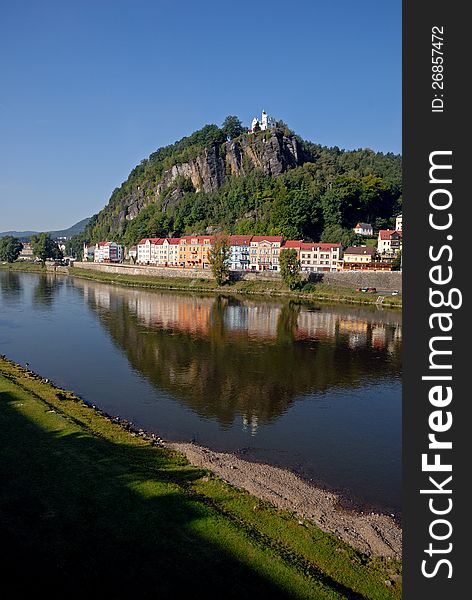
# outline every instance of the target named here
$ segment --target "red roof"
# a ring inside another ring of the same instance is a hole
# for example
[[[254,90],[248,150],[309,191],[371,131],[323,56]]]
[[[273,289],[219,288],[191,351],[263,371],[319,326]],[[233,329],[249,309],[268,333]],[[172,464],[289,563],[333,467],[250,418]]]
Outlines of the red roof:
[[[205,241],[210,241],[211,244],[214,241],[215,237],[213,236],[206,236],[196,235],[194,236],[182,236],[180,239],[181,242],[190,243],[192,243],[192,240],[197,240],[197,243],[201,244]]]
[[[291,248],[300,249],[304,242],[302,240],[298,241],[294,240],[288,240],[283,243],[283,248]]]
[[[138,245],[143,245],[148,241],[152,244],[162,244],[163,242],[163,238],[144,238],[138,242]]]
[[[254,236],[250,235],[246,236],[242,235],[232,235],[230,236],[229,237],[229,241],[230,245],[234,246],[238,246],[249,245]]]
[[[180,243],[180,238],[163,238],[170,244],[175,245]]]
[[[317,250],[328,251],[332,249],[341,247],[341,243],[331,243],[311,242],[303,242],[301,245],[301,249],[306,250]]]
[[[379,233],[380,240],[389,240],[391,239],[393,234],[398,234],[399,237],[402,238],[402,231],[394,230],[386,229],[388,230],[380,230]]]
[[[372,229],[372,225],[371,225],[367,223],[357,223],[354,229],[362,228],[363,229]]]
[[[354,254],[355,255],[368,255],[372,256],[376,253],[376,249],[374,247],[370,246],[369,247],[365,246],[359,246],[355,247],[349,247],[344,251],[344,255]]]
[[[254,242],[260,242],[264,241],[273,242],[277,242],[281,243],[283,239],[282,236],[253,236],[251,241]]]

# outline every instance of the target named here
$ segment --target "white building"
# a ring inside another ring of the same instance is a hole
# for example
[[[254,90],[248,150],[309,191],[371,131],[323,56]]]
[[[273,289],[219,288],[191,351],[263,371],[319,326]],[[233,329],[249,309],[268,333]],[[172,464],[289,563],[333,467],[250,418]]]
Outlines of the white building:
[[[137,264],[153,264],[163,266],[179,266],[179,250],[180,238],[143,238],[137,245]]]
[[[254,236],[232,235],[229,238],[230,249],[229,266],[231,270],[239,271],[248,270],[250,262],[250,243],[253,237]]]
[[[336,272],[338,263],[342,256],[342,248],[340,243],[330,243],[308,242],[289,240],[284,243],[282,247],[282,251],[289,248],[296,249],[302,272]]]
[[[94,254],[94,262],[103,263],[122,262],[123,258],[123,247],[115,242],[110,242],[100,242],[96,244]]]
[[[162,245],[162,238],[144,238],[138,242],[137,247],[137,263],[143,265],[153,264],[157,264],[159,252],[158,252],[159,241]]]
[[[95,255],[96,244],[86,243],[84,243],[83,250],[83,260],[86,261],[94,261]]]
[[[263,271],[267,270],[278,271],[280,270],[279,261],[280,247],[281,248],[283,240],[282,236],[253,236],[250,242],[249,269],[255,271]]]
[[[402,231],[392,230],[380,230],[378,236],[378,241],[377,246],[378,252],[381,256],[388,257],[394,257],[398,252],[402,250]]]
[[[275,120],[266,113],[263,109],[260,121],[257,117],[253,118],[250,131],[253,132],[255,127],[259,125],[260,130],[263,131],[274,128],[275,126]]]
[[[402,214],[401,214],[396,217],[396,222],[395,229],[398,231],[402,231]]]
[[[367,223],[357,223],[355,227],[353,228],[355,233],[358,235],[367,236],[372,236],[373,234],[373,226]]]

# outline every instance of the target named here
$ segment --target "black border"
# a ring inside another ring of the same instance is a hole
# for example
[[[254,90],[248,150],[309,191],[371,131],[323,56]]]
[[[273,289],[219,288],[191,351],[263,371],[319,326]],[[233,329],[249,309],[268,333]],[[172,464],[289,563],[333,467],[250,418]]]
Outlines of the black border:
[[[469,481],[472,436],[470,410],[472,395],[466,376],[467,369],[472,373],[467,343],[472,327],[467,317],[468,299],[465,287],[470,280],[468,262],[471,215],[469,207],[472,200],[467,178],[472,171],[466,146],[470,122],[469,113],[472,109],[467,90],[470,77],[470,22],[466,17],[467,2],[448,2],[403,0],[403,150],[404,196],[403,308],[404,337],[403,434],[404,496],[404,598],[408,600],[467,598],[471,594],[468,575],[470,516],[466,513],[469,503],[467,488]],[[453,224],[451,229],[453,254],[453,286],[463,292],[463,306],[453,311],[452,348],[453,399],[451,406],[454,424],[448,434],[453,443],[451,454],[453,469],[452,491],[453,509],[448,517],[453,527],[451,553],[447,555],[453,566],[452,578],[448,579],[448,568],[440,568],[436,577],[428,579],[421,574],[421,564],[430,540],[428,529],[433,517],[429,511],[427,498],[419,493],[428,481],[427,475],[421,471],[421,455],[428,449],[428,416],[432,409],[428,401],[428,391],[432,384],[420,378],[427,374],[429,359],[428,341],[432,334],[427,321],[432,310],[428,302],[430,260],[428,253],[430,245],[437,247],[444,243],[445,233],[434,231],[429,225],[429,154],[436,150],[452,150],[452,162]],[[432,45],[431,34],[433,26],[444,26],[444,113],[431,113],[432,87]]]

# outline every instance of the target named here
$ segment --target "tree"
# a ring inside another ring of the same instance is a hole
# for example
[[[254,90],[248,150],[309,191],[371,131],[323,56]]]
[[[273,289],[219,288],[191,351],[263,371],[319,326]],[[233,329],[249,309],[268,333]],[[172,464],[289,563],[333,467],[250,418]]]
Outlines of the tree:
[[[401,270],[402,264],[402,254],[401,249],[396,255],[392,263],[392,270],[399,271],[397,270]]]
[[[40,234],[32,236],[31,241],[32,249],[35,256],[44,262],[47,258],[58,259],[63,259],[63,254],[57,244],[51,237],[49,233],[42,232]]]
[[[18,238],[11,236],[6,236],[1,238],[0,239],[0,261],[5,261],[9,263],[13,263],[18,257],[23,247],[23,245]]]
[[[239,136],[245,132],[245,128],[244,128],[240,119],[236,116],[227,116],[223,122],[222,129],[226,137],[230,139],[233,139]]]
[[[212,273],[218,285],[223,285],[227,280],[229,276],[229,266],[228,264],[230,256],[230,248],[228,240],[224,235],[216,238],[213,245],[208,254],[208,258],[212,271]]]
[[[351,229],[345,229],[338,225],[327,225],[324,229],[321,236],[321,242],[326,243],[340,243],[344,248],[350,246],[363,243],[361,238]]]
[[[284,282],[290,290],[294,290],[300,287],[302,282],[301,271],[301,266],[297,256],[297,253],[295,249],[285,249],[280,252],[280,259],[279,257],[280,265],[281,275]]]

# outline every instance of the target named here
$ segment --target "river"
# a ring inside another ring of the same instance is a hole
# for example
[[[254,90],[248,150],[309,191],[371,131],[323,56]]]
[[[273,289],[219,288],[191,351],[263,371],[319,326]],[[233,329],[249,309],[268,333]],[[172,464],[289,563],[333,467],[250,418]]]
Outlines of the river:
[[[242,457],[289,468],[306,478],[342,493],[345,498],[366,508],[398,513],[401,509],[401,365],[402,328],[400,312],[369,307],[318,305],[282,299],[252,299],[127,288],[58,275],[0,271],[0,353],[53,380],[56,384],[72,390],[110,414],[120,416],[168,440],[193,441],[214,449],[240,453]]]

